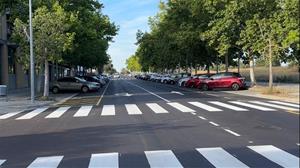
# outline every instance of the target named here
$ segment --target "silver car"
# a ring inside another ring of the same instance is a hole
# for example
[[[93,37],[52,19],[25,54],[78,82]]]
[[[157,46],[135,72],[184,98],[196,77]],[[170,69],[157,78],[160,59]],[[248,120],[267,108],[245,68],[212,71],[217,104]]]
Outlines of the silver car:
[[[100,84],[98,83],[93,82],[89,82],[83,79],[76,77],[66,77],[59,79],[52,83],[51,87],[50,87],[53,93],[57,93],[60,91],[71,91],[69,90],[76,91],[80,91],[84,93],[88,92],[89,91],[96,91],[100,89]]]

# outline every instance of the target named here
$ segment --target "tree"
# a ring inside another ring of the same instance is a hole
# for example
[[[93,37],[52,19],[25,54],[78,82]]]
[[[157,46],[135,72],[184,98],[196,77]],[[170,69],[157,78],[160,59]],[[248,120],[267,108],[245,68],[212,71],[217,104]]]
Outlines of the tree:
[[[66,12],[58,3],[54,3],[51,9],[49,9],[45,6],[39,7],[34,13],[33,21],[34,43],[34,51],[35,55],[36,63],[40,67],[44,65],[44,73],[45,77],[44,86],[44,91],[43,96],[48,98],[49,94],[49,62],[62,62],[62,53],[67,50],[71,48],[73,41],[75,33],[69,31],[71,23],[77,18],[75,16]],[[16,19],[15,24],[15,28],[14,33],[15,39],[24,39],[21,41],[26,41],[28,39],[25,39],[27,32],[26,28],[28,24],[24,23],[18,19]],[[28,46],[23,42],[21,48],[28,48]],[[24,49],[26,50],[21,51],[28,51],[28,49]],[[23,53],[26,55],[28,53]],[[28,59],[25,60],[28,61]]]
[[[137,55],[133,55],[126,60],[127,69],[131,72],[140,72],[141,70],[141,66],[139,62],[139,57],[135,56]]]

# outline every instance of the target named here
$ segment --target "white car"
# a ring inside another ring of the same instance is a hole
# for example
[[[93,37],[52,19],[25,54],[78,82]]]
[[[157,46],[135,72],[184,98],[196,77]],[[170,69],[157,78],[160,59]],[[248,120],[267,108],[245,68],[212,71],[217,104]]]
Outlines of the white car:
[[[174,77],[169,75],[166,75],[161,78],[161,83],[170,84],[175,84],[175,82]]]
[[[190,79],[192,78],[190,77],[185,77],[181,78],[178,82],[178,86],[184,87],[186,82]]]

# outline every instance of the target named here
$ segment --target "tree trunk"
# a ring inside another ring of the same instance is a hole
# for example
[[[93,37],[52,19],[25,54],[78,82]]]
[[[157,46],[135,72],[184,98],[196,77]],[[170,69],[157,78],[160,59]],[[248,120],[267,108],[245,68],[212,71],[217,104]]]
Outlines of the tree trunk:
[[[45,61],[44,65],[45,63],[45,67],[44,70],[45,68],[44,73],[45,77],[44,84],[44,93],[43,95],[46,99],[49,95],[49,64],[47,60],[45,60]]]
[[[240,55],[238,55],[238,73],[240,73]]]
[[[269,88],[271,92],[273,88],[273,79],[272,64],[272,44],[270,38],[269,40],[269,54],[268,52],[269,56]]]
[[[37,70],[39,71],[35,74],[37,74],[36,77],[37,75],[36,80],[37,78],[36,84],[36,88],[37,86],[36,91],[37,93],[41,93],[42,83],[42,77],[41,72],[43,72],[43,68],[42,66],[40,70]]]
[[[250,75],[251,83],[252,85],[256,85],[256,83],[254,71],[254,60],[252,56],[251,55],[249,63],[250,67]]]
[[[229,65],[228,54],[226,54],[225,57],[225,71],[228,72]]]
[[[211,65],[207,64],[207,73],[210,74],[210,66]]]

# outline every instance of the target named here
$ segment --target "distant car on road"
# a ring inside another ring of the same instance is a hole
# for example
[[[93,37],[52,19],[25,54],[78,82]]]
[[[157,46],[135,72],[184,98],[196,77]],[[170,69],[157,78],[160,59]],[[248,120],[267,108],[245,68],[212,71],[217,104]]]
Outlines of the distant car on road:
[[[229,72],[225,72],[223,73],[219,73],[212,76],[207,79],[202,81],[199,85],[199,89],[200,88],[205,91],[206,90],[211,90],[215,88],[231,88],[231,89],[236,91],[240,89],[245,89],[246,87],[245,78],[240,75],[239,73]]]
[[[69,90],[76,91],[80,91],[84,93],[86,93],[89,91],[96,91],[100,89],[100,84],[95,82],[89,82],[83,79],[76,77],[63,77],[65,78],[61,78],[51,84],[51,88],[52,92],[56,94],[57,93],[60,91],[71,91]]]

